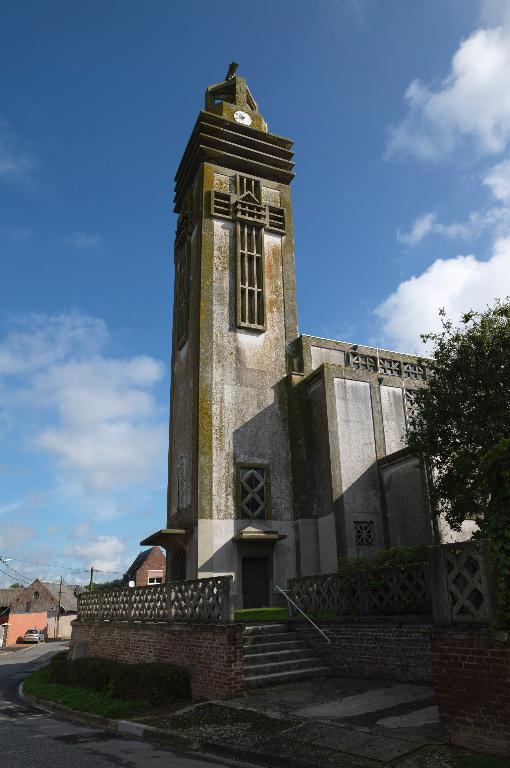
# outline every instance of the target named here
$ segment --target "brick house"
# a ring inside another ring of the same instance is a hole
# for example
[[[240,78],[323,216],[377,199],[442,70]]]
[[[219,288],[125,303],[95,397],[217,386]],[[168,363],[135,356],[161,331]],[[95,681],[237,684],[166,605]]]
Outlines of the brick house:
[[[126,572],[123,577],[123,581],[126,586],[145,586],[163,583],[165,579],[166,559],[160,547],[155,546],[140,552]]]
[[[8,628],[4,641],[6,645],[11,645],[21,640],[27,629],[37,628],[43,630],[47,638],[60,637],[68,639],[71,635],[71,622],[76,618],[77,608],[77,600],[74,587],[65,584],[46,582],[35,579],[30,585],[21,589],[0,590],[4,594],[1,602],[9,602],[2,610],[4,625]]]

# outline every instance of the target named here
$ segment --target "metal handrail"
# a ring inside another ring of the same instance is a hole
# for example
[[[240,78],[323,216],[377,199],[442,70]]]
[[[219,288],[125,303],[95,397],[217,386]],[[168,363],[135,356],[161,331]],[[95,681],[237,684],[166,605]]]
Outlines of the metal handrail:
[[[289,616],[291,615],[290,604],[292,604],[296,610],[303,615],[306,620],[310,622],[315,629],[320,633],[329,644],[331,644],[330,638],[312,621],[310,617],[306,615],[302,609],[288,596],[287,591],[278,586],[274,586],[274,590],[282,594],[286,599],[288,604]]]

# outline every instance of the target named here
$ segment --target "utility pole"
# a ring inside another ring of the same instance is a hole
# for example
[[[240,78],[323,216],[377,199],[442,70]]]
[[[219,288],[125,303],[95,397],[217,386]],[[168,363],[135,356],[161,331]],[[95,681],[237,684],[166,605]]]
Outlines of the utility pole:
[[[56,636],[58,639],[59,635],[59,626],[60,614],[61,604],[62,586],[63,578],[61,575],[60,580],[59,592],[58,609],[57,619],[56,630]]]
[[[93,587],[93,581],[94,571],[94,567],[92,566],[90,570],[90,576],[89,591],[92,591]]]

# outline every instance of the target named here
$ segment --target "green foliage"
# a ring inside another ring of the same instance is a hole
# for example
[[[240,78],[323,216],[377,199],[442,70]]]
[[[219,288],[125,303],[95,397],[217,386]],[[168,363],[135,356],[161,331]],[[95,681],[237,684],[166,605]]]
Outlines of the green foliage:
[[[477,535],[481,537],[486,537],[492,540],[491,549],[495,574],[496,604],[498,623],[506,628],[510,626],[510,438],[505,438],[492,447],[482,458],[480,463],[481,495],[483,499],[482,508],[483,516],[480,522],[480,531]]]
[[[89,657],[69,661],[59,656],[52,659],[48,669],[50,682],[105,693],[116,699],[131,701],[141,701],[154,705],[164,705],[187,699],[190,694],[190,676],[187,670],[174,665],[157,663],[131,664]]]
[[[52,682],[50,678],[50,668],[46,667],[31,674],[23,681],[23,688],[26,693],[48,701],[57,703],[78,711],[95,714],[110,718],[128,718],[147,710],[148,706],[145,702],[121,700],[112,696],[106,692],[98,692],[88,689],[78,688]]]
[[[443,331],[421,337],[433,344],[431,359],[424,362],[430,373],[427,387],[421,388],[415,397],[420,414],[412,420],[409,442],[410,448],[415,452],[426,456],[433,471],[434,483],[431,491],[433,504],[437,512],[442,512],[453,529],[459,529],[466,517],[478,517],[483,510],[482,479],[480,473],[481,459],[499,438],[510,437],[510,302],[499,302],[482,313],[469,312],[462,318],[460,327],[455,327],[441,310]]]
[[[10,584],[10,588],[23,588],[23,585],[21,583],[17,582]]]
[[[454,768],[510,768],[510,759],[501,759],[496,757],[479,754],[475,755],[465,755],[459,759]]]
[[[416,545],[411,547],[398,546],[377,552],[373,557],[357,557],[344,562],[341,561],[339,565],[339,572],[343,573],[358,572],[369,572],[386,567],[408,565],[427,561],[427,549],[426,545]]]
[[[234,612],[234,620],[237,622],[250,622],[255,621],[259,622],[284,620],[288,618],[288,612],[287,608],[256,608],[252,609],[241,609]]]

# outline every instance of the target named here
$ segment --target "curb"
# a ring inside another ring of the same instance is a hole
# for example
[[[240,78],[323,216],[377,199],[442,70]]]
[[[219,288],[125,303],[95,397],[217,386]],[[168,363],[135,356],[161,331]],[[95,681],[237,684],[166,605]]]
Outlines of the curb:
[[[112,719],[97,715],[77,711],[65,706],[24,693],[22,681],[19,687],[19,696],[25,701],[52,714],[60,714],[73,721],[95,726],[120,735],[139,740],[173,747],[194,757],[214,759],[220,758],[228,764],[242,768],[310,768],[314,768],[309,761],[289,756],[282,756],[261,751],[255,744],[253,749],[231,746],[208,741],[197,741],[176,731],[147,726],[136,721]],[[341,753],[342,758],[349,759],[349,754]]]
[[[105,730],[142,741],[171,746],[181,751],[191,753],[194,757],[211,758],[221,758],[229,761],[230,765],[246,768],[265,766],[269,768],[310,768],[310,763],[295,758],[285,757],[244,748],[238,748],[207,741],[198,742],[178,732],[145,725],[135,721],[110,719],[103,716],[80,712],[63,705],[24,693],[22,681],[18,690],[20,698],[24,701],[51,714],[61,714],[69,720],[99,727]]]

